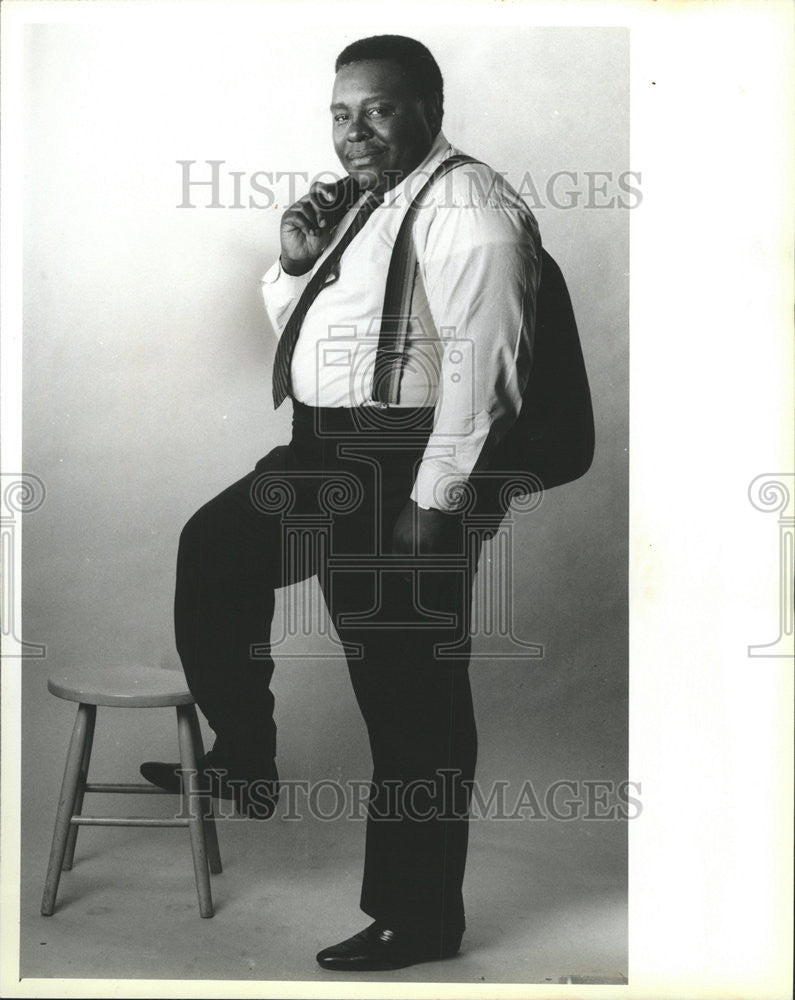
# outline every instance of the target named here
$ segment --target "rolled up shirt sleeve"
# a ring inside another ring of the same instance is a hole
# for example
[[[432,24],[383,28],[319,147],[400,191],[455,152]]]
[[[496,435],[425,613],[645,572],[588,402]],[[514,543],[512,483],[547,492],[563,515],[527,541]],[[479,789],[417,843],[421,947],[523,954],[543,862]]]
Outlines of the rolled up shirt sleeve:
[[[262,292],[266,310],[277,337],[280,337],[297,301],[311,277],[311,270],[303,275],[295,276],[287,274],[282,268],[278,259],[261,279]]]
[[[466,482],[476,466],[487,464],[491,452],[518,416],[532,361],[534,328],[541,259],[541,243],[536,220],[521,198],[489,168],[466,166],[447,175],[455,180],[444,192],[444,201],[427,209],[433,213],[423,245],[417,247],[421,275],[433,320],[444,345],[435,420],[411,494],[418,506],[448,511],[459,509]],[[480,170],[481,190],[471,184],[472,169]]]

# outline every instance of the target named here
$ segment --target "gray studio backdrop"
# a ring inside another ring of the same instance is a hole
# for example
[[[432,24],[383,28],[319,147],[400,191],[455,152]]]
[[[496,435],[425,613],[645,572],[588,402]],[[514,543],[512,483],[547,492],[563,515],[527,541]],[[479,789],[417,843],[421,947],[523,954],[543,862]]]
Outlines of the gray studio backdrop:
[[[260,297],[259,278],[278,254],[278,224],[289,193],[289,177],[252,187],[252,174],[336,171],[327,111],[335,54],[354,37],[389,30],[415,34],[434,51],[446,79],[445,134],[456,146],[502,170],[535,207],[544,243],[563,268],[572,295],[592,385],[597,433],[595,465],[584,480],[546,496],[539,510],[516,519],[510,564],[513,632],[522,642],[544,644],[544,658],[516,657],[517,643],[487,634],[476,635],[472,676],[480,737],[479,778],[545,787],[555,780],[626,778],[627,611],[628,208],[638,200],[619,186],[629,165],[627,33],[619,29],[459,29],[388,23],[373,14],[371,22],[308,33],[297,15],[272,33],[227,27],[136,32],[120,27],[40,26],[30,29],[26,51],[24,469],[43,479],[47,500],[24,524],[23,609],[25,640],[47,644],[46,660],[25,662],[23,673],[24,860],[33,894],[22,906],[35,910],[73,711],[44,690],[48,669],[86,663],[138,662],[179,670],[170,624],[179,529],[192,512],[288,437],[289,405],[274,415],[269,394],[274,340]],[[342,662],[328,636],[292,637],[277,652],[276,691],[280,770],[287,778],[368,777],[366,737]],[[175,754],[174,723],[160,713],[116,713],[96,740],[104,774],[134,780],[141,758]],[[593,824],[605,863],[623,877],[625,825]],[[193,161],[191,180],[211,179],[210,159],[219,163],[219,208],[209,186],[191,188],[185,208],[181,161]],[[479,824],[473,836],[473,857],[501,836],[501,828]],[[532,838],[532,824],[509,835]]]

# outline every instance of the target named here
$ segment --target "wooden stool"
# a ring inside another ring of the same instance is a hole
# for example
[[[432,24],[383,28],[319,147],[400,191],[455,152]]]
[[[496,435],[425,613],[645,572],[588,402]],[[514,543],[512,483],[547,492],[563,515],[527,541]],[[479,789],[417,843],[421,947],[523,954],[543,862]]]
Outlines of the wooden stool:
[[[209,872],[216,874],[222,871],[211,799],[198,788],[197,763],[204,751],[194,700],[181,673],[133,665],[120,667],[82,668],[54,674],[48,681],[48,690],[57,697],[79,703],[66,761],[41,908],[42,915],[52,915],[62,871],[72,869],[78,826],[188,827],[201,917],[213,917],[213,909]],[[97,706],[133,708],[176,707],[181,766],[184,770],[183,785],[184,816],[167,819],[144,817],[127,818],[82,816],[84,793],[170,794],[150,784],[89,784],[87,780],[95,726]]]

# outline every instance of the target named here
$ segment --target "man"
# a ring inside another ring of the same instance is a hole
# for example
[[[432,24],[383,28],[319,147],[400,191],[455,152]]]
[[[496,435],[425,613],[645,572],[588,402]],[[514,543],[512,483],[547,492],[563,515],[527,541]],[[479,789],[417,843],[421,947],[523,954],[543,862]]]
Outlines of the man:
[[[438,65],[423,44],[400,36],[377,36],[348,45],[337,59],[331,106],[333,143],[349,179],[342,185],[317,183],[282,216],[280,258],[263,278],[264,302],[279,339],[273,373],[274,405],[292,397],[294,434],[288,446],[274,449],[247,475],[200,509],[182,529],[175,606],[176,638],[188,683],[218,738],[200,767],[214,794],[233,798],[246,815],[269,816],[278,799],[270,656],[251,652],[267,644],[276,588],[316,573],[348,660],[353,687],[368,730],[373,762],[361,907],[375,922],[362,932],[317,954],[322,967],[350,972],[399,967],[456,954],[464,928],[462,886],[467,846],[467,815],[476,755],[476,736],[468,674],[468,607],[478,551],[467,551],[459,509],[460,491],[516,418],[529,371],[541,250],[536,222],[520,197],[484,164],[458,166],[433,186],[412,228],[417,264],[396,403],[374,403],[374,378],[386,279],[396,235],[410,203],[430,173],[455,152],[442,134],[443,84]],[[287,528],[302,518],[326,539],[288,559]],[[178,766],[148,761],[141,772],[157,785],[177,790]],[[335,211],[344,195],[351,206]]]

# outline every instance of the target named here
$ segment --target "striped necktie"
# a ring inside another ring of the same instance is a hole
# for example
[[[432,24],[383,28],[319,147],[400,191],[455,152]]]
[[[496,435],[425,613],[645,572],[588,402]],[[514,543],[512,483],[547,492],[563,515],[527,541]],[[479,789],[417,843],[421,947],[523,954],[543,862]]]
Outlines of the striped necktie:
[[[273,368],[273,395],[274,409],[278,408],[286,397],[291,394],[291,376],[290,372],[292,357],[304,318],[315,299],[327,282],[330,275],[334,272],[341,257],[354,238],[361,230],[372,213],[382,202],[384,195],[369,191],[362,203],[357,214],[339,241],[314,274],[301,295],[287,323],[278,343]]]

